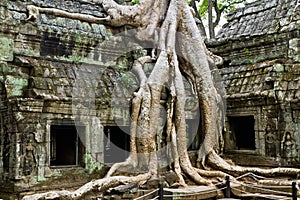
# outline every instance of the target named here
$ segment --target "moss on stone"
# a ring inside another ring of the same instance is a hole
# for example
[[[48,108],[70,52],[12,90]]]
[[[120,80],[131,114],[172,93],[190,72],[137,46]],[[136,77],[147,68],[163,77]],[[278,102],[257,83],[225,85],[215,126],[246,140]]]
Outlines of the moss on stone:
[[[86,165],[86,169],[88,173],[92,173],[97,170],[99,171],[105,166],[99,162],[94,158],[93,157],[91,154],[85,154],[85,158],[84,158]]]
[[[275,64],[273,68],[274,71],[279,72],[283,72],[284,70],[284,66],[281,64]]]
[[[5,37],[1,37],[0,35],[0,61],[13,61],[13,55],[14,41],[12,39]]]
[[[14,77],[9,75],[5,77],[5,84],[7,92],[7,96],[8,98],[11,97],[24,96],[24,88],[25,90],[28,86],[28,79],[18,77]]]

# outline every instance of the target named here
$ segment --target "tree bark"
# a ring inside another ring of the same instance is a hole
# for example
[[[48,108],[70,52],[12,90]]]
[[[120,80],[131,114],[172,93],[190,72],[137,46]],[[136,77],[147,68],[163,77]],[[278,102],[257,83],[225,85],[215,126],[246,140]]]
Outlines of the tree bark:
[[[198,22],[199,26],[198,24],[200,31],[200,33],[203,39],[207,38],[207,36],[205,28],[203,24],[203,22],[200,16],[199,15],[198,9],[197,8],[196,1],[194,0],[192,0],[191,3],[192,8],[194,9],[196,20],[198,19],[199,20]]]
[[[209,33],[210,39],[216,38],[215,37],[214,29],[213,18],[212,7],[213,5],[212,0],[208,0],[208,19]]]

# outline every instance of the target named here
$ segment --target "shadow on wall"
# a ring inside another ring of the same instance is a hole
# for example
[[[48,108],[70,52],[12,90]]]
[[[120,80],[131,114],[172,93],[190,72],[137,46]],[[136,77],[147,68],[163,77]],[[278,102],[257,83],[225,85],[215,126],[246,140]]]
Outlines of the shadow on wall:
[[[9,111],[9,108],[7,100],[7,94],[4,82],[0,82],[0,166],[2,166],[2,168],[0,168],[0,175],[1,173],[0,179],[5,179],[9,177],[9,157],[11,149],[11,142],[8,136],[7,131],[8,127],[6,126],[9,125],[12,118]]]

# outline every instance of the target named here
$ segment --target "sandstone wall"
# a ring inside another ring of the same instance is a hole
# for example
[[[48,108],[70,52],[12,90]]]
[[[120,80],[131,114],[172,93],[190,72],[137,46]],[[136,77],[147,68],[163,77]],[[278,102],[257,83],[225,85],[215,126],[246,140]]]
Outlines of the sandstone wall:
[[[62,1],[44,0],[1,0],[0,5],[0,169],[0,192],[9,192],[22,194],[35,190],[62,188],[70,188],[81,185],[91,179],[101,177],[106,170],[105,161],[105,152],[111,144],[108,138],[118,138],[118,134],[108,136],[108,130],[115,130],[124,129],[127,134],[130,123],[130,105],[132,94],[138,87],[137,79],[130,70],[134,59],[147,53],[125,29],[108,27],[101,24],[90,23],[41,13],[36,22],[26,20],[27,16],[26,6],[32,4],[42,7],[57,8],[66,11],[92,15],[96,17],[104,17],[102,8],[83,0]],[[60,139],[50,132],[54,130],[64,131],[58,127],[63,127],[70,132],[76,128],[79,138],[73,141],[78,145],[76,151],[78,155],[75,165],[58,167],[51,164],[53,157],[57,156],[53,144],[55,140]],[[197,115],[198,104],[192,91],[189,82],[185,81],[188,97],[186,107],[186,118],[193,120]],[[153,63],[145,65],[146,74],[152,70]],[[130,137],[123,134],[120,138],[121,142],[126,143],[125,139]],[[164,109],[166,94],[162,96],[162,109]],[[162,135],[163,126],[158,134]],[[198,127],[190,127],[191,130]]]
[[[252,116],[255,120],[254,128],[255,136],[255,149],[244,153],[244,155],[249,154],[253,155],[263,156],[263,159],[241,159],[242,156],[235,160],[239,163],[239,159],[243,160],[242,164],[256,165],[257,163],[276,166],[281,165],[298,166],[300,159],[300,153],[299,106],[300,98],[299,43],[300,39],[299,24],[300,20],[299,15],[299,6],[296,1],[290,0],[261,0],[249,4],[229,14],[228,19],[228,23],[222,28],[215,41],[211,41],[207,43],[211,50],[224,58],[224,64],[220,69],[226,89],[227,109],[227,117],[225,139],[226,137],[225,149],[233,150],[237,150],[235,137],[231,130],[229,117],[235,117]],[[291,134],[291,142],[287,142],[286,136]],[[292,145],[287,148],[287,143]],[[243,151],[236,151],[241,153],[243,156]]]
[[[39,190],[50,187],[74,187],[88,181],[91,177],[87,172],[103,169],[104,134],[103,130],[104,126],[129,125],[129,104],[132,91],[136,90],[137,84],[136,79],[128,69],[132,63],[132,55],[141,50],[123,50],[128,45],[119,41],[118,46],[112,42],[103,42],[112,36],[114,30],[107,28],[100,24],[92,24],[75,20],[41,14],[36,22],[26,21],[27,15],[26,5],[33,4],[43,7],[58,8],[67,11],[88,14],[103,18],[102,8],[91,4],[86,1],[5,1],[0,1],[0,125],[0,170],[1,192],[24,192],[28,190]],[[63,168],[56,168],[50,166],[51,148],[50,134],[52,125],[59,126],[67,126],[84,127],[84,134],[80,139],[84,144],[84,153],[78,166]],[[93,177],[100,177],[100,174]]]

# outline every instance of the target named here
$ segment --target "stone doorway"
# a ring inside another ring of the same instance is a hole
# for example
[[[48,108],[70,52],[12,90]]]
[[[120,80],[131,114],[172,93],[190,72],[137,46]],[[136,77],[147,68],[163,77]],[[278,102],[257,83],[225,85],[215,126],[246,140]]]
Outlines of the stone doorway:
[[[104,161],[106,163],[113,163],[125,161],[125,159],[129,156],[130,148],[130,127],[128,126],[105,126],[104,129],[105,136],[104,141],[105,146]]]
[[[80,139],[77,129],[78,128],[74,125],[51,125],[50,132],[50,149],[51,155],[50,162],[50,166],[75,166],[82,165],[83,163],[84,147],[81,138]]]
[[[255,134],[254,125],[255,123],[254,116],[236,116],[232,117],[228,117],[230,128],[230,130],[232,135],[235,139],[235,144],[237,149],[240,150],[254,150],[256,149],[255,142]]]

